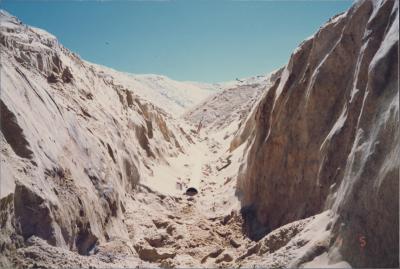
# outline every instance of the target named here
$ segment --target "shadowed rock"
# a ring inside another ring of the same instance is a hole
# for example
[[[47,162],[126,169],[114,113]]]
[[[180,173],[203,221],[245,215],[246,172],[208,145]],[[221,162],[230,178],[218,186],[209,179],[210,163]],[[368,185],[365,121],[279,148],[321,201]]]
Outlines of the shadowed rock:
[[[250,234],[258,233],[260,225],[250,225],[258,222],[269,231],[288,223],[314,215],[330,207],[339,215],[334,227],[335,239],[340,237],[344,239],[340,251],[344,258],[356,267],[398,267],[399,182],[400,148],[398,90],[398,1],[387,0],[378,4],[374,1],[358,1],[349,11],[330,20],[311,38],[303,42],[293,54],[280,79],[265,94],[246,124],[246,130],[254,130],[247,135],[250,147],[247,154],[247,163],[238,179],[238,194],[244,207],[252,207],[252,217],[246,217]],[[360,235],[371,239],[363,249],[358,248]]]
[[[0,125],[1,131],[4,137],[15,153],[19,156],[23,158],[31,159],[33,152],[29,148],[29,144],[24,135],[22,128],[18,124],[17,120],[15,116],[8,108],[4,103],[3,100],[0,100]]]

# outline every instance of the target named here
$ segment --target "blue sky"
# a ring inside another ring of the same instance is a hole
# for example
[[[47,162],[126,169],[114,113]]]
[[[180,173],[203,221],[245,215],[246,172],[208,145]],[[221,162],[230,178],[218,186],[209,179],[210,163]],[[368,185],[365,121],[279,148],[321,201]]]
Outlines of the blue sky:
[[[25,23],[45,29],[56,36],[64,46],[77,53],[86,60],[131,73],[150,73],[166,75],[174,79],[213,82],[223,81],[267,73],[286,64],[292,52],[301,41],[313,34],[325,22],[332,16],[349,8],[353,1],[207,1],[31,1],[2,0],[1,7],[19,18]]]

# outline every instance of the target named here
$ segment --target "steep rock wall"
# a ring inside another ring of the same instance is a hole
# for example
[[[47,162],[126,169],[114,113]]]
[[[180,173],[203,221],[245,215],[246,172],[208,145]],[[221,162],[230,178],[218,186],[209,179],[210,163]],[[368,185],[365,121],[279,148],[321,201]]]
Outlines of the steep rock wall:
[[[256,220],[248,220],[248,232],[256,239],[276,228],[293,221],[314,215],[325,209],[333,208],[337,215],[333,231],[332,248],[339,246],[340,254],[354,266],[398,266],[399,158],[399,120],[398,67],[398,1],[388,0],[384,1],[359,1],[347,12],[331,19],[311,38],[303,42],[293,54],[280,79],[268,90],[247,121],[253,131],[249,136],[247,158],[238,178],[238,195],[241,199],[245,215],[255,216]],[[360,249],[360,236],[370,241]]]
[[[143,176],[151,173],[151,163],[165,162],[165,156],[174,156],[183,151],[188,143],[187,136],[168,113],[137,95],[132,87],[120,84],[98,67],[87,63],[59,44],[56,38],[42,30],[22,24],[19,20],[0,10],[1,104],[1,170],[0,199],[2,220],[1,225],[0,243],[3,254],[23,244],[33,236],[40,237],[52,245],[87,255],[99,241],[105,242],[112,238],[129,239],[124,221],[124,203]]]

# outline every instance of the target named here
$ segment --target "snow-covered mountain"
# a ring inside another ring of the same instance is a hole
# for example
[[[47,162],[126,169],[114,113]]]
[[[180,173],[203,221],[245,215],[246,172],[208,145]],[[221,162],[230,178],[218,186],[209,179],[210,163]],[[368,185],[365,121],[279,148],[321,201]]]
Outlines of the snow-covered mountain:
[[[210,95],[220,90],[221,85],[195,82],[183,82],[173,80],[165,76],[149,74],[139,75],[119,72],[103,66],[91,64],[97,71],[99,75],[103,76],[105,80],[110,78],[120,84],[130,88],[136,93],[142,97],[148,100],[172,114],[176,116],[180,115],[187,109],[195,105]]]
[[[174,115],[181,115],[186,109],[195,105],[210,95],[220,90],[221,86],[217,83],[213,84],[196,82],[186,82],[173,80],[163,75],[143,74],[143,75],[120,72],[110,68],[81,60],[83,64],[89,67],[106,81],[112,81],[128,89],[133,91],[144,99],[149,100],[154,104]],[[34,27],[28,27],[38,38],[49,40],[50,43],[54,42],[60,45],[55,37],[51,34],[41,29]],[[2,22],[2,26],[11,29],[18,29],[14,23],[20,24],[22,22],[13,21],[5,18],[13,17],[5,11],[1,9]],[[34,50],[36,45],[43,46],[30,35],[23,34],[22,32],[18,32],[19,38],[24,39]],[[21,26],[21,29],[28,26]],[[77,57],[79,55],[72,54]]]

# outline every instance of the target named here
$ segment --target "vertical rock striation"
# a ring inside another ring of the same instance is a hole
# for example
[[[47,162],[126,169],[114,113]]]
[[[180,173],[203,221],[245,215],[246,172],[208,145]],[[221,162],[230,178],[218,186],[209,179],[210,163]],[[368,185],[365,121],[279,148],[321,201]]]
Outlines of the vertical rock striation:
[[[150,165],[165,162],[166,156],[175,156],[184,150],[189,141],[181,132],[178,123],[165,111],[139,96],[129,83],[123,84],[111,75],[107,75],[101,67],[87,63],[61,45],[54,36],[42,30],[22,24],[18,19],[0,9],[1,109],[1,172],[0,199],[1,229],[0,244],[2,251],[0,264],[9,265],[4,255],[12,255],[12,251],[37,238],[57,247],[87,255],[100,243],[108,242],[112,238],[129,241],[123,213],[127,197],[131,199],[132,191],[143,177],[152,173]],[[119,79],[129,75],[119,74]]]
[[[399,207],[399,171],[400,157],[398,66],[398,1],[357,1],[348,11],[329,20],[314,36],[303,42],[292,55],[280,78],[264,95],[247,121],[248,129],[253,130],[248,140],[247,159],[238,178],[238,195],[247,214],[255,216],[255,220],[248,220],[249,233],[257,239],[264,234],[285,224],[314,215],[330,208],[338,215],[333,225],[332,248],[338,246],[342,255],[351,265],[359,267],[398,267]]]

